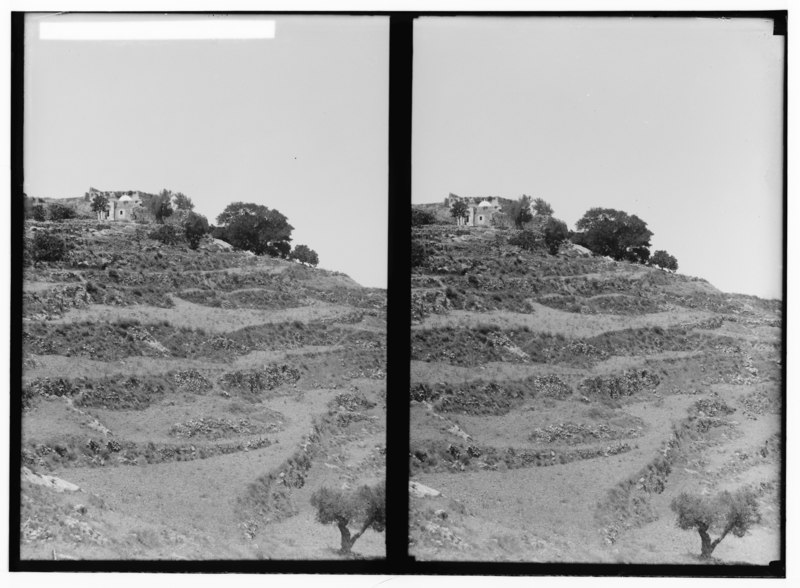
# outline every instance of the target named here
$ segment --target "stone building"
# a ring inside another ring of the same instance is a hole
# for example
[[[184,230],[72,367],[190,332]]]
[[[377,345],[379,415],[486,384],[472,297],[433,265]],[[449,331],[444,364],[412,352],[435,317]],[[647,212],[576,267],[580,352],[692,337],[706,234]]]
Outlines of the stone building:
[[[503,204],[512,202],[511,199],[504,198],[497,196],[460,196],[450,193],[443,203],[450,209],[456,201],[462,201],[467,204],[469,216],[466,221],[459,221],[459,224],[464,224],[468,226],[491,226],[491,220],[493,215],[502,209]]]
[[[86,200],[90,201],[98,194],[104,196],[108,199],[108,204],[106,210],[97,213],[98,220],[121,221],[131,221],[136,219],[142,205],[142,197],[143,193],[139,191],[99,191],[94,188],[90,188],[86,195]]]

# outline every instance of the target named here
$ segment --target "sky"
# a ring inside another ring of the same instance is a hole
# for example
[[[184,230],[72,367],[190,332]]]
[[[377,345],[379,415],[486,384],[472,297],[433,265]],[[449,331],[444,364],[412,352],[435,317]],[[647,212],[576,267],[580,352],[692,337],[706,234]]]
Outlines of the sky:
[[[570,227],[591,207],[615,208],[641,217],[653,233],[651,251],[663,248],[678,259],[680,273],[705,278],[722,291],[776,298],[782,297],[783,141],[783,37],[772,35],[772,21],[680,18],[490,18],[451,17],[418,19],[414,31],[412,203],[440,202],[451,192],[461,195],[494,195],[517,199],[524,194],[545,199]]]
[[[32,197],[81,197],[91,186],[101,190],[179,191],[189,196],[211,223],[231,201],[254,202],[282,212],[294,227],[293,244],[304,243],[319,253],[320,267],[344,272],[364,286],[386,288],[388,207],[388,18],[378,17],[268,17],[275,22],[275,38],[252,40],[110,41],[60,41],[39,39],[39,24],[58,21],[167,19],[163,16],[32,15],[26,20],[24,154],[25,192]]]

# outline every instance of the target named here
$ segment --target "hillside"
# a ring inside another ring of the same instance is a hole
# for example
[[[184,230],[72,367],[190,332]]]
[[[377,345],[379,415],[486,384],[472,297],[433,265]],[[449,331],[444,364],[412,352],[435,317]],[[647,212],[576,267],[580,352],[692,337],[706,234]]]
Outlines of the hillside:
[[[669,504],[683,490],[707,495],[724,489],[751,488],[757,493],[762,520],[744,538],[730,536],[717,546],[712,562],[765,564],[780,557],[781,417],[781,302],[721,293],[705,281],[649,267],[589,255],[567,244],[556,256],[507,244],[511,232],[487,228],[459,228],[453,225],[413,228],[412,312],[410,469],[412,480],[441,494],[412,496],[410,511],[410,551],[417,559],[564,562],[698,563],[700,541],[697,532],[679,530]]]
[[[385,290],[362,288],[347,276],[287,261],[231,251],[207,237],[196,251],[184,245],[167,246],[146,237],[152,226],[78,221],[26,224],[26,241],[39,231],[63,235],[73,248],[63,262],[25,261],[23,305],[23,460],[21,552],[22,559],[332,559],[338,557],[339,530],[315,522],[309,496],[320,486],[353,488],[385,479]],[[368,531],[353,548],[356,557],[384,557],[384,534]]]

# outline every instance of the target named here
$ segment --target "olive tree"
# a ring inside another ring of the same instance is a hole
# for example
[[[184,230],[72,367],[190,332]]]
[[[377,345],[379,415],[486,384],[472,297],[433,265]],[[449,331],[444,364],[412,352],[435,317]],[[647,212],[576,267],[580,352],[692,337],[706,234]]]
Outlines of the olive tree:
[[[751,489],[740,489],[735,492],[723,491],[713,496],[706,496],[683,492],[672,501],[671,508],[677,515],[677,526],[684,530],[696,529],[701,539],[701,557],[705,559],[710,558],[712,553],[719,543],[730,533],[737,537],[743,537],[751,527],[760,520],[756,495]],[[712,540],[710,532],[719,532],[718,538]]]
[[[323,524],[334,524],[338,527],[341,537],[341,554],[349,554],[355,542],[369,527],[378,532],[385,530],[385,483],[381,482],[375,487],[364,485],[357,489],[352,491],[339,490],[322,487],[316,490],[311,497],[311,504],[316,510],[316,520]],[[351,524],[357,529],[354,533],[350,528]]]

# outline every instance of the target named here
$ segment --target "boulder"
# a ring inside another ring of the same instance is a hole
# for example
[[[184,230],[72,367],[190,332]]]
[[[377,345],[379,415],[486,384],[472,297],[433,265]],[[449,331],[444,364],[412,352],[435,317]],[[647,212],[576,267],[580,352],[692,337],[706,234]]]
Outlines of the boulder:
[[[438,497],[442,495],[439,491],[421,484],[413,481],[409,481],[409,494],[413,497],[421,498],[432,497]]]

